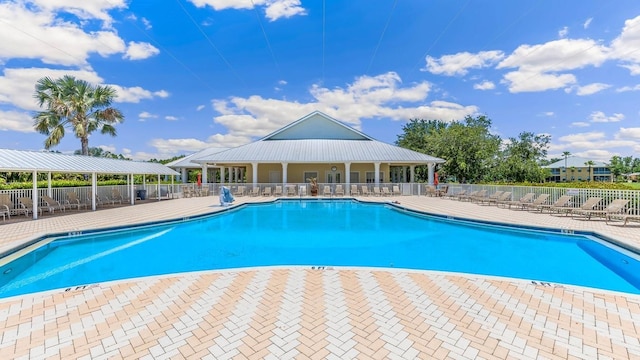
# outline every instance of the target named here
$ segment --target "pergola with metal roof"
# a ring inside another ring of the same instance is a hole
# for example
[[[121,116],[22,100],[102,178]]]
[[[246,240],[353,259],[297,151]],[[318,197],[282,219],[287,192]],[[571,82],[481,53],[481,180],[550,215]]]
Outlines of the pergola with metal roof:
[[[0,172],[31,172],[33,176],[33,218],[37,220],[38,210],[37,173],[48,173],[48,187],[51,188],[51,173],[69,173],[92,174],[92,193],[97,194],[97,174],[112,174],[127,175],[127,181],[132,193],[134,192],[133,175],[157,175],[159,183],[161,175],[179,175],[179,173],[162,164],[156,163],[114,159],[77,155],[71,155],[49,152],[28,151],[4,149],[0,149]],[[92,209],[96,210],[96,198],[92,196]],[[135,198],[131,195],[131,204],[134,204]]]

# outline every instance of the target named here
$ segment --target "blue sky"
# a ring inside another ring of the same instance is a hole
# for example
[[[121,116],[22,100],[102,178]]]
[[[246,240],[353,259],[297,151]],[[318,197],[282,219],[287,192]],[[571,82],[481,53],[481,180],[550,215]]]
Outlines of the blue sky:
[[[45,137],[33,131],[32,116],[38,109],[33,97],[35,81],[44,76],[59,77],[69,74],[93,83],[110,85],[119,92],[114,105],[123,111],[127,120],[117,127],[117,138],[92,134],[89,145],[141,160],[192,153],[207,147],[234,147],[253,141],[313,111],[321,111],[384,142],[393,143],[402,132],[402,126],[411,118],[459,120],[469,115],[485,114],[493,120],[493,131],[505,140],[524,131],[551,135],[550,157],[560,157],[563,151],[595,160],[608,160],[612,155],[640,156],[640,2],[636,0],[603,1],[599,0],[494,0],[348,0],[160,0],[156,1],[94,0],[6,0],[0,3],[0,148],[41,150]],[[79,141],[69,132],[55,150],[70,152],[80,148]]]

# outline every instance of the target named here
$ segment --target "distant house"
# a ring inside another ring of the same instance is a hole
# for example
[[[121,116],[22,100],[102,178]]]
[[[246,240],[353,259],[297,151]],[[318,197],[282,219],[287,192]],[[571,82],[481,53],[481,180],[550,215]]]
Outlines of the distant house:
[[[607,182],[613,182],[613,176],[609,164],[601,161],[596,161],[591,159],[578,157],[569,157],[565,160],[563,159],[548,165],[541,167],[550,169],[551,175],[546,181],[552,182],[592,181]],[[584,164],[591,160],[595,164],[590,167]]]

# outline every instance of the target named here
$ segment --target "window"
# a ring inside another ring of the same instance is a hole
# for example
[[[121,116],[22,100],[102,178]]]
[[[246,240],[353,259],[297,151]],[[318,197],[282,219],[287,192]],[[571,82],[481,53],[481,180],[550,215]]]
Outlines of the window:
[[[366,172],[366,183],[375,183],[375,173],[373,172]],[[379,173],[379,178],[380,182],[384,182],[384,173],[382,172]]]
[[[353,183],[360,183],[359,174],[359,172],[350,172],[350,182]]]
[[[305,171],[303,176],[306,183],[307,179],[314,178],[318,179],[318,172],[316,171]]]

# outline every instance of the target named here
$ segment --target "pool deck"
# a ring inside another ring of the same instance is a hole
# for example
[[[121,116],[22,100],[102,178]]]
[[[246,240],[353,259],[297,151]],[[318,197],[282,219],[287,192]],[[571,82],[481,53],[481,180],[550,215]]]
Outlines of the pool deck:
[[[453,273],[391,269],[311,267],[266,267],[258,268],[190,273],[97,284],[0,300],[0,359],[28,358],[151,359],[206,358],[215,359],[372,359],[532,359],[621,359],[640,358],[640,296],[557,284]],[[9,222],[1,226],[0,251],[47,233],[77,231],[191,216],[220,210],[215,197],[170,200],[89,212],[69,212],[62,216],[44,216],[36,221]],[[429,197],[363,197],[367,201],[400,202],[399,206],[438,214],[522,225],[593,231],[640,249],[640,224],[607,224],[602,220],[583,220]],[[235,204],[273,200],[265,197],[238,197]]]

